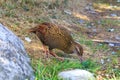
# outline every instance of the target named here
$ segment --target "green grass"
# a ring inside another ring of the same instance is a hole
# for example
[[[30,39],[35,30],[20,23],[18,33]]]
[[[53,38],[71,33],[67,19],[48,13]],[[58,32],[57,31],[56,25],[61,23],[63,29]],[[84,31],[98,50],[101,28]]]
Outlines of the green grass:
[[[70,60],[71,61],[67,60],[63,61],[65,62],[61,62],[55,59],[49,59],[43,62],[42,60],[38,60],[34,61],[33,59],[32,65],[35,71],[35,80],[58,80],[58,76],[57,76],[59,72],[67,70],[76,69],[82,69],[87,70],[95,74],[96,75],[95,73],[101,69],[102,65],[101,65],[94,61],[90,59],[87,60],[82,62],[81,64],[78,60],[72,60],[74,61]],[[120,72],[119,68],[112,68],[115,67],[113,66],[118,64],[118,62],[115,58],[117,57],[115,56],[110,59],[112,59],[110,63],[109,61],[106,65],[106,67],[107,65],[106,70],[109,76],[111,75],[112,78],[106,78],[102,80],[119,80]],[[114,63],[114,65],[112,64]]]
[[[66,60],[63,62],[62,62],[55,60],[49,60],[43,63],[41,60],[39,60],[34,64],[33,62],[33,66],[35,70],[35,74],[36,78],[35,80],[58,80],[58,76],[57,78],[58,73],[65,70],[76,69],[83,69],[87,70],[91,72],[95,72],[99,69],[100,69],[99,65],[95,62],[89,59],[85,61],[81,63],[79,63],[81,62],[77,60],[75,61],[70,61]]]
[[[110,79],[103,79],[106,80],[120,80],[120,78],[115,78],[117,77]]]

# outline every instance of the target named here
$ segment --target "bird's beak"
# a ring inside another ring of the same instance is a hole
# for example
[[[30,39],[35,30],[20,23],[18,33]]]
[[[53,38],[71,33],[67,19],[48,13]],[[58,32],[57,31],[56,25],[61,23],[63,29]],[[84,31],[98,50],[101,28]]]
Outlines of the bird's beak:
[[[83,57],[75,50],[74,49],[73,54],[77,54],[79,57],[80,62],[84,61],[83,60]]]
[[[84,61],[83,60],[83,57],[82,56],[78,57],[80,58],[80,62]]]
[[[83,60],[83,56],[82,58],[83,53],[81,53],[80,49],[77,45],[75,48],[76,48],[75,52],[75,54],[76,52],[79,57],[81,63]]]

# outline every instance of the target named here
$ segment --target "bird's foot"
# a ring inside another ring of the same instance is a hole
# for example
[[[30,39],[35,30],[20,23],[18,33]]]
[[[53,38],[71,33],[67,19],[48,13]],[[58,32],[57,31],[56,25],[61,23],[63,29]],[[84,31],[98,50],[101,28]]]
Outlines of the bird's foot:
[[[50,51],[50,54],[56,58],[57,59],[61,61],[64,61],[64,58],[57,56],[54,52]]]
[[[64,60],[64,58],[60,57],[56,57],[57,59],[63,62]]]

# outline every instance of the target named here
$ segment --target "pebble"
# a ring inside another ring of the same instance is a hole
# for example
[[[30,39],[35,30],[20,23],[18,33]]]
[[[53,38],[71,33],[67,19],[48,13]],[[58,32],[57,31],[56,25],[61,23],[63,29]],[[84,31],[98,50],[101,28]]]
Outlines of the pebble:
[[[117,14],[113,13],[114,14],[110,14],[110,16],[115,17],[117,17]]]
[[[112,32],[116,29],[113,28],[111,28],[107,30],[109,31],[107,32]]]
[[[70,12],[72,11],[66,10],[64,10],[64,14],[65,13],[69,15],[73,14]]]
[[[115,39],[120,40],[120,36],[115,36]]]
[[[29,37],[25,37],[25,40],[30,43],[32,41]]]
[[[102,60],[101,58],[101,64],[104,64],[105,63],[103,58]]]
[[[110,53],[113,55],[115,55],[117,53],[113,51],[113,52]]]
[[[111,43],[109,43],[109,46],[114,47],[115,45]]]
[[[78,22],[81,24],[85,23],[85,21],[80,19]]]

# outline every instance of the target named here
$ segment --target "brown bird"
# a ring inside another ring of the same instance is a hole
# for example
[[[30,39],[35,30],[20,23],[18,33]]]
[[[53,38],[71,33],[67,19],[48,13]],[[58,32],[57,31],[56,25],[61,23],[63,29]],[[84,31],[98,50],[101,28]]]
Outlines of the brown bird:
[[[51,51],[56,48],[57,49],[64,51],[64,52],[69,54],[72,53],[77,53],[77,54],[80,58],[81,61],[82,59],[83,51],[83,47],[81,45],[74,41],[72,37],[68,31],[62,27],[52,23],[43,22],[45,23],[42,23],[33,28],[29,29],[29,32],[35,33],[39,39],[40,39],[43,44],[43,46],[48,46],[49,48],[49,53],[55,57],[60,59],[64,59],[60,57],[59,57],[54,53]],[[47,51],[46,53],[48,54]]]

